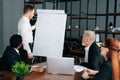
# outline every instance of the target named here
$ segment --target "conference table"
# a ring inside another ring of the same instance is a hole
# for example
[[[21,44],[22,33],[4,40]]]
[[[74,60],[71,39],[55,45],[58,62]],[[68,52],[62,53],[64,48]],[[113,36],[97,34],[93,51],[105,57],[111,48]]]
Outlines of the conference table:
[[[81,72],[75,72],[75,74],[74,75],[70,75],[56,74],[50,74],[45,71],[43,73],[37,72],[31,72],[28,74],[24,76],[24,80],[82,80],[80,78],[82,77],[80,76],[81,74]],[[15,75],[13,73],[6,71],[1,71],[0,74],[0,80],[13,80],[13,79]]]
[[[24,80],[81,80],[81,76],[80,78],[81,73],[76,72],[75,75],[65,75],[55,74],[51,74],[36,72],[32,72],[24,76]],[[14,76],[15,75],[10,72],[4,71],[5,72],[0,72],[0,76],[1,74],[0,79],[1,80],[13,80]]]

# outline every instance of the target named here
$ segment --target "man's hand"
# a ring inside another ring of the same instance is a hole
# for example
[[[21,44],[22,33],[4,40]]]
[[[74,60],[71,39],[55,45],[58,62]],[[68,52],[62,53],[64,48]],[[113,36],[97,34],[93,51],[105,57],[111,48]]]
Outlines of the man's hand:
[[[32,53],[28,53],[28,57],[29,59],[33,58],[33,54]]]
[[[38,25],[37,20],[34,25],[36,28]]]
[[[87,71],[85,69],[82,75],[82,78],[86,79],[90,78]]]
[[[90,75],[94,75],[99,72],[98,70],[86,69],[86,72]]]
[[[39,67],[32,67],[32,70],[30,71],[40,72],[41,72],[41,73],[45,71],[45,68],[41,66],[37,66]]]

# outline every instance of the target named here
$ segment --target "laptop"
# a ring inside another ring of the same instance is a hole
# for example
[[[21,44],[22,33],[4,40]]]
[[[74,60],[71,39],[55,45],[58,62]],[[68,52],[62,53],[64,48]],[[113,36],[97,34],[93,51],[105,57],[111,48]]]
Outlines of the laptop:
[[[53,74],[63,74],[70,75],[74,75],[74,58],[70,58],[66,57],[68,58],[64,57],[47,57],[47,72]]]

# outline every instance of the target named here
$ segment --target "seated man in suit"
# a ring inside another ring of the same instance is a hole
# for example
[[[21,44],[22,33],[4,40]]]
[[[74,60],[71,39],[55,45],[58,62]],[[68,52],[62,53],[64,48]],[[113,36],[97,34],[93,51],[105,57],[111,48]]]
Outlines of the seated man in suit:
[[[120,60],[120,43],[119,39],[115,38],[107,38],[106,40],[105,38],[104,44],[105,45],[101,47],[101,55],[103,56],[104,60],[103,64],[101,66],[99,71],[88,69],[84,70],[83,75],[82,73],[82,78],[86,78],[84,79],[87,80],[89,79],[88,78],[90,78],[89,80],[90,80],[91,80],[91,79],[92,78],[92,79],[93,80],[120,80],[120,70],[119,72],[120,68],[120,64],[119,66]],[[93,76],[91,77],[90,74],[91,75]]]
[[[5,71],[11,71],[12,65],[13,65],[17,62],[15,61],[21,61],[21,56],[20,58],[19,50],[22,46],[22,37],[20,35],[17,34],[13,35],[10,39],[10,46],[7,46],[7,47],[4,52],[2,56],[0,66],[0,70]],[[43,72],[44,70],[44,68],[40,68],[39,72]],[[36,69],[32,69],[35,70],[36,72]]]
[[[93,31],[87,30],[89,31],[84,31],[84,33],[82,39],[82,45],[85,46],[85,57],[84,61],[86,62],[81,63],[81,65],[94,70],[99,70],[100,66],[102,63],[102,58],[100,49],[95,42],[95,32]]]

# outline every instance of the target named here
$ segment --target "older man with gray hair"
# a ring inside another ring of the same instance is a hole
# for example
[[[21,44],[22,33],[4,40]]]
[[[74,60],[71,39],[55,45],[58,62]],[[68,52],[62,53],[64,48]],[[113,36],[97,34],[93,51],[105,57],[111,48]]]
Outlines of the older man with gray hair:
[[[100,52],[101,52],[100,49],[95,42],[95,32],[93,31],[88,30],[84,31],[84,33],[82,37],[82,45],[85,46],[85,57],[84,61],[86,62],[81,63],[81,65],[86,66],[88,68],[95,70],[99,70],[100,66],[102,63],[102,58]]]

